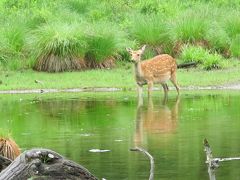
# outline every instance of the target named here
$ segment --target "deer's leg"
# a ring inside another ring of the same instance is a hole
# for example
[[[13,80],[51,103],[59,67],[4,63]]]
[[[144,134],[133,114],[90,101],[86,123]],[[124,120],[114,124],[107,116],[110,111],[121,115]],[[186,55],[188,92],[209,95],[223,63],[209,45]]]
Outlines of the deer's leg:
[[[161,84],[164,90],[164,95],[166,96],[169,90],[168,85],[165,83],[163,83]]]
[[[137,84],[139,85],[137,85],[138,97],[138,106],[141,106],[143,103],[143,99],[142,95],[143,93],[143,89],[142,85]]]
[[[168,93],[169,89],[167,84],[165,83],[163,83],[161,84],[164,90],[164,95],[163,104],[165,105],[168,99]]]
[[[176,80],[176,73],[173,73],[170,79],[173,84],[175,87],[177,91],[177,92],[179,96],[179,87]]]
[[[148,97],[151,97],[153,85],[153,83],[154,82],[150,81],[146,84],[148,84]]]

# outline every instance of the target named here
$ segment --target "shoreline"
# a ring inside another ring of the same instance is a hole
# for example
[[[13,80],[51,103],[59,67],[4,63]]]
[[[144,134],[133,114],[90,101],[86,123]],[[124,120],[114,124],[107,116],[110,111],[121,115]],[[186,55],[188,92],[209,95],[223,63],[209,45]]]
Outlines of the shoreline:
[[[66,92],[70,93],[83,92],[110,92],[129,91],[136,91],[136,89],[134,88],[127,88],[129,89],[123,88],[105,87],[98,88],[96,87],[88,88],[78,88],[60,89],[31,89],[13,90],[0,90],[0,94],[28,94],[47,93],[57,93]],[[183,87],[179,89],[181,90],[189,91],[194,90],[240,90],[240,84],[236,84],[232,85],[216,86],[209,86],[203,87],[193,86]],[[153,88],[154,91],[160,90],[163,88]],[[170,92],[171,91],[174,90],[174,87],[169,87]]]

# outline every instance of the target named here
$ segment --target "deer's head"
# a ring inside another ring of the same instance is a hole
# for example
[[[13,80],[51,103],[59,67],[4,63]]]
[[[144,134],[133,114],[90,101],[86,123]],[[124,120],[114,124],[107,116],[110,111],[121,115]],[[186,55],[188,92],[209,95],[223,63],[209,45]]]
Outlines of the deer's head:
[[[129,53],[131,57],[131,60],[136,63],[140,62],[141,58],[142,55],[145,49],[146,45],[145,45],[140,49],[135,51],[130,48],[126,48],[126,49]]]

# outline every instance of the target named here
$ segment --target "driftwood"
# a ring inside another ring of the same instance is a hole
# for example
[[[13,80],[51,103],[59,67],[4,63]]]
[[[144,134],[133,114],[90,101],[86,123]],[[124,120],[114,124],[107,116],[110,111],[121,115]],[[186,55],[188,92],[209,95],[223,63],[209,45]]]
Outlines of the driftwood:
[[[208,169],[209,179],[212,180],[216,180],[215,174],[215,170],[219,167],[219,163],[221,162],[228,161],[236,160],[240,160],[240,157],[224,158],[214,158],[209,143],[207,139],[204,139],[204,143],[203,141],[204,146],[204,150],[206,154],[206,162],[208,165]]]
[[[148,156],[148,157],[150,160],[150,173],[149,180],[153,180],[154,178],[154,160],[152,156],[150,155],[152,154],[150,154],[145,150],[141,148],[137,147],[135,148],[129,149],[132,151],[138,151],[143,153]]]
[[[66,159],[57,153],[53,151],[46,149],[32,149],[24,152],[19,156],[9,165],[0,173],[0,180],[13,180],[17,179],[21,180],[30,179],[39,179],[37,180],[46,179],[57,179],[61,180],[65,179],[76,180],[97,180],[97,178],[93,175],[86,169],[80,165],[72,161]],[[10,162],[4,158],[0,159],[0,163],[5,161],[6,165]]]
[[[177,65],[177,68],[186,68],[193,67],[197,66],[197,62],[188,62],[190,63],[186,63]]]

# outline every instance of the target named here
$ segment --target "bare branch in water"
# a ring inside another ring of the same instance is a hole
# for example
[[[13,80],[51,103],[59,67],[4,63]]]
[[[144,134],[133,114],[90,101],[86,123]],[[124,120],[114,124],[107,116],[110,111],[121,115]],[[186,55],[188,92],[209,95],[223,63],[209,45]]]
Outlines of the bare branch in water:
[[[212,152],[212,151],[209,144],[207,139],[205,138],[203,143],[204,145],[204,150],[206,153],[206,158],[207,158],[206,162],[208,165],[208,171],[210,180],[214,180],[216,179],[215,176],[215,169],[219,167],[219,162],[229,161],[236,160],[240,160],[240,157],[220,158],[214,158]]]
[[[206,138],[205,138],[203,142],[204,146],[204,150],[206,154],[206,158],[207,158],[206,162],[208,165],[208,169],[209,179],[212,180],[216,180],[215,173],[215,169],[219,167],[218,161],[216,162],[212,159],[214,159],[212,153],[212,151],[208,142]]]
[[[150,173],[149,180],[153,180],[154,178],[154,158],[150,155],[152,154],[150,154],[145,150],[141,148],[138,147],[130,149],[132,151],[138,151],[143,153],[148,156],[148,157],[150,160]]]

